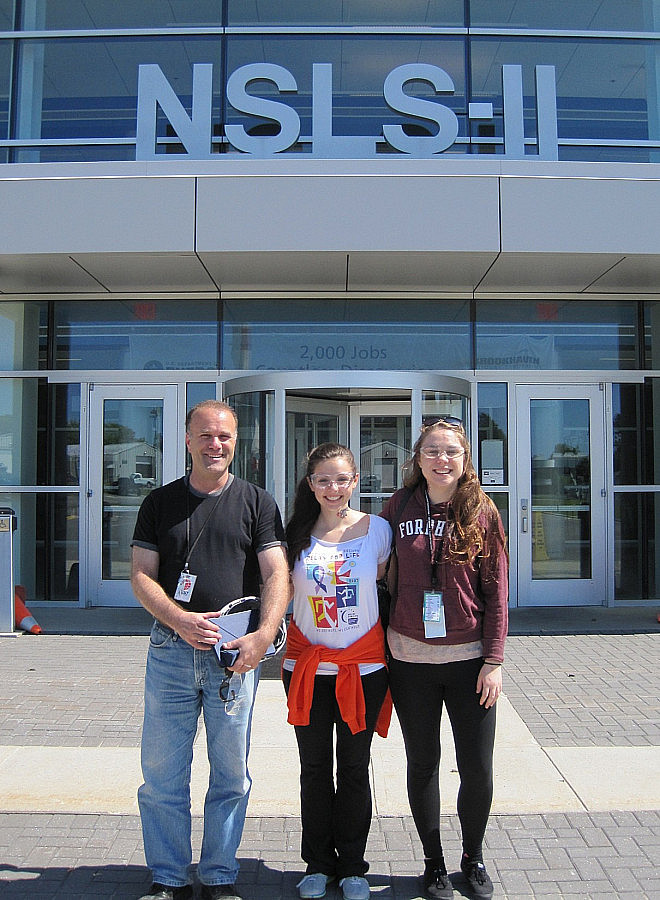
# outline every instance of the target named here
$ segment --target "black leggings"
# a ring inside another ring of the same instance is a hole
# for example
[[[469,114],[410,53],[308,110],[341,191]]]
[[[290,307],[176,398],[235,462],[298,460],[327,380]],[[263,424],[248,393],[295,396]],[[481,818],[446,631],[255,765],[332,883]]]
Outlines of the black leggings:
[[[365,851],[371,822],[372,802],[369,776],[370,750],[375,725],[387,691],[387,670],[382,668],[361,678],[366,708],[366,729],[353,735],[340,714],[335,694],[336,675],[316,675],[309,725],[294,727],[300,754],[301,778],[302,858],[307,864],[307,873],[322,873],[339,878],[365,874],[369,867],[365,859]],[[284,669],[283,680],[288,694],[292,673]]]
[[[443,703],[447,709],[453,733],[460,781],[457,809],[462,832],[463,849],[472,858],[481,858],[482,845],[492,800],[492,759],[495,733],[496,705],[488,709],[480,705],[476,685],[483,658],[443,664],[406,663],[392,658],[390,664],[390,688],[405,742],[407,761],[407,790],[411,809],[426,859],[443,860],[440,832],[440,798],[439,775],[441,753],[440,740],[440,725]]]

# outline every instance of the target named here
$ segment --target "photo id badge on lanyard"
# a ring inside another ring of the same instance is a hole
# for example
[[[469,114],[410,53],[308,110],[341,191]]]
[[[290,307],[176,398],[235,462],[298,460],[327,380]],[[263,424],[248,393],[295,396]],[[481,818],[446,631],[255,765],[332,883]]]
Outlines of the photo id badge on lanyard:
[[[424,629],[426,638],[437,638],[446,637],[445,613],[442,592],[432,591],[424,591],[424,605],[423,609],[424,615]]]
[[[183,603],[189,603],[197,577],[197,575],[190,573],[186,567],[180,574],[174,598],[176,600]]]

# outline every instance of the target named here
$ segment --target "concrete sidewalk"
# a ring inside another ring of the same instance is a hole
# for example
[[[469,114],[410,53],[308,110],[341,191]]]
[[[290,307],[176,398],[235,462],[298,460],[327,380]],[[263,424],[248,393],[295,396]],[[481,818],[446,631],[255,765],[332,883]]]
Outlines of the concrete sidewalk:
[[[508,639],[504,695],[499,702],[494,805],[486,840],[487,863],[499,897],[660,897],[660,881],[655,862],[660,844],[660,722],[657,682],[660,648],[657,623],[635,634],[608,633],[562,634],[559,623],[545,623],[548,634],[514,634]],[[61,634],[8,638],[0,642],[0,896],[78,899],[99,896],[134,900],[150,883],[144,863],[135,794],[140,781],[139,746],[146,637]],[[254,782],[242,850],[240,885],[247,900],[288,900],[297,896],[295,884],[304,869],[299,856],[298,757],[292,728],[286,724],[283,688],[270,667],[259,685],[250,764]],[[396,720],[387,740],[374,738],[372,761],[374,817],[368,855],[373,896],[386,900],[411,900],[420,896],[421,852],[405,796],[405,757]],[[451,737],[443,723],[443,837],[449,866],[457,866],[461,844],[455,810],[457,783]],[[193,776],[194,843],[198,853],[206,772],[203,728],[199,728]],[[462,893],[461,877],[454,875],[456,892]],[[329,900],[341,894],[330,889]]]

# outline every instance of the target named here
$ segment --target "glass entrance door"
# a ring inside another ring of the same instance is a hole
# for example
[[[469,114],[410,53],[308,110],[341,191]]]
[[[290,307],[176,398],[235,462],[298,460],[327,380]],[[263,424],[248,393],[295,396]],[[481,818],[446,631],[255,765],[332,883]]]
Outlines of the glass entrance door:
[[[402,484],[402,465],[410,455],[412,445],[411,436],[411,403],[402,401],[351,403],[350,430],[350,445],[359,467],[360,477],[358,488],[354,493],[351,505],[369,513],[379,513],[385,502]]]
[[[519,386],[517,390],[517,467],[519,562],[518,567],[518,601],[521,606],[603,605],[605,601],[606,548],[603,393],[597,385]]]
[[[175,478],[178,437],[176,430],[177,387],[173,385],[95,385],[90,394],[90,430],[88,464],[89,533],[88,538],[88,599],[91,606],[138,606],[130,586],[131,539],[139,506],[149,491]]]

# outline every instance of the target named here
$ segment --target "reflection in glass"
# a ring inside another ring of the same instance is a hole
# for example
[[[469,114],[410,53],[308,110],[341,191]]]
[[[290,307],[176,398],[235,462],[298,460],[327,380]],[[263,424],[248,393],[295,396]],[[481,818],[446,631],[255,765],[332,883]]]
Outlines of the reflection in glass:
[[[205,400],[215,400],[217,393],[217,387],[215,382],[188,382],[186,385],[186,414],[197,404]]]
[[[162,485],[163,400],[134,399],[127,400],[104,400],[103,427],[103,486],[102,535],[103,557],[102,563],[103,579],[126,580],[130,577],[130,544],[139,507],[144,497],[155,487]]]
[[[508,543],[509,529],[509,499],[508,494],[501,492],[495,492],[486,490],[485,492],[495,504],[500,514]]]
[[[268,392],[254,392],[234,395],[227,400],[238,416],[238,436],[234,459],[231,470],[236,476],[272,491],[272,485],[267,485],[267,480],[265,448],[268,442],[267,421],[269,413],[272,409],[273,394]]]
[[[444,416],[450,416],[460,419],[469,437],[469,399],[460,395],[444,392],[424,391],[422,397],[422,420],[427,423],[433,421],[435,417],[439,419]],[[413,444],[419,435],[419,430],[414,435]]]
[[[377,4],[370,0],[289,0],[285,4],[280,0],[228,0],[228,24],[279,25],[358,25],[362,24],[405,25],[423,24],[438,26],[462,26],[464,22],[464,0],[381,0]]]
[[[386,77],[395,67],[413,62],[435,65],[447,72],[454,84],[454,92],[441,94],[442,104],[450,107],[459,118],[459,135],[467,134],[467,113],[465,87],[465,47],[463,38],[451,36],[416,36],[413,41],[408,35],[329,36],[268,35],[260,36],[233,35],[227,39],[228,72],[233,72],[241,66],[263,60],[282,66],[292,73],[298,90],[281,97],[273,83],[259,84],[259,95],[281,101],[295,108],[300,118],[300,136],[310,138],[312,134],[312,85],[313,63],[332,64],[333,136],[369,136],[380,139],[384,149],[388,149],[382,136],[382,124],[399,124],[410,135],[437,134],[437,124],[425,119],[404,115],[391,109],[385,101],[383,90]],[[405,94],[439,102],[432,84],[417,79],[406,85]],[[228,106],[227,123],[242,124],[248,133],[260,127],[259,121]],[[463,152],[463,144],[451,147],[451,152]],[[310,143],[297,147],[311,152]],[[375,151],[371,141],[370,154]]]
[[[656,536],[660,522],[660,493],[615,493],[614,513],[615,597],[616,601],[637,601],[657,597],[658,576],[660,569]]]
[[[369,511],[374,503],[380,503],[379,511],[387,498],[402,486],[402,477],[401,468],[410,455],[411,449],[411,431],[410,416],[384,416],[362,415],[360,419],[359,483],[360,507],[363,511]]]
[[[9,135],[9,109],[11,77],[12,45],[11,41],[2,41],[0,44],[0,139],[7,139]],[[2,18],[0,13],[0,30],[2,30],[1,26]]]
[[[618,300],[601,302],[545,299],[530,301],[477,301],[476,324],[476,369],[498,369],[610,369],[628,370],[637,368],[637,305],[635,301]]]
[[[329,442],[337,443],[339,439],[339,416],[326,413],[300,412],[286,411],[286,452],[285,457],[286,473],[285,486],[286,508],[285,518],[288,519],[293,510],[293,500],[298,482],[306,473],[307,456],[312,449],[322,443]]]
[[[14,493],[0,491],[0,506],[13,509],[16,514],[17,529],[14,535],[14,582],[25,587],[28,601],[77,601],[79,596],[79,498],[77,493],[40,494]]]
[[[188,0],[140,0],[136,2],[119,2],[115,0],[58,0],[35,0],[25,5],[23,28],[34,28],[36,23],[41,28],[50,30],[65,29],[105,29],[154,28],[203,25],[219,27],[222,23],[222,0],[197,0],[193,3]]]
[[[47,368],[45,357],[45,339],[48,316],[48,305],[46,301],[0,301],[0,371],[33,370]]]
[[[215,300],[143,300],[127,301],[105,300],[99,302],[58,300],[54,302],[55,313],[56,369],[217,369],[217,306]]]
[[[168,38],[156,37],[61,39],[44,41],[28,40],[20,41],[17,71],[17,137],[24,140],[78,138],[83,142],[87,139],[136,137],[138,67],[142,64],[158,64],[187,112],[191,115],[193,64],[214,62],[213,121],[220,121],[221,95],[222,53],[218,35]],[[159,138],[173,137],[172,128],[160,108],[157,114],[157,133]],[[39,161],[39,148],[18,151],[17,162]],[[177,138],[173,146],[179,153],[182,148]]]
[[[644,318],[644,359],[643,364],[645,369],[660,369],[660,301],[647,300],[643,302]]]
[[[598,0],[583,0],[577,3],[545,3],[538,0],[470,0],[470,25],[482,27],[488,26],[502,28],[602,30],[643,31],[649,28],[647,0],[628,0],[624,3]]]
[[[603,140],[610,139],[634,141],[657,139],[657,127],[652,111],[656,104],[648,95],[648,85],[654,78],[656,48],[653,42],[613,40],[604,40],[508,38],[474,38],[470,41],[472,101],[493,102],[494,110],[493,126],[496,135],[501,138],[503,134],[502,65],[522,65],[524,108],[524,130],[526,138],[537,139],[535,67],[541,65],[554,66],[556,70],[557,124],[559,139]],[[537,3],[537,7],[556,8],[556,4]],[[572,6],[577,7],[583,4],[562,4],[562,8]],[[534,155],[537,151],[534,147],[528,151]],[[500,143],[498,152],[504,152]]]
[[[532,578],[537,580],[570,579],[586,579],[591,577],[591,497],[589,400],[565,400],[547,399],[530,401],[530,428],[532,484],[531,512],[532,516]]]
[[[406,301],[383,299],[377,301],[332,299],[281,299],[276,302],[260,300],[228,300],[223,302],[222,345],[222,368],[242,369],[309,370],[347,369],[408,370],[436,369],[438,362],[438,341],[442,340],[442,364],[444,369],[471,369],[469,304],[464,301]]]
[[[482,485],[508,484],[508,427],[507,404],[507,385],[503,383],[483,383],[478,386],[479,475]]]
[[[31,485],[77,485],[80,479],[80,386],[76,384],[66,385],[49,385],[46,379],[26,378],[2,378],[0,384],[0,484]]]

